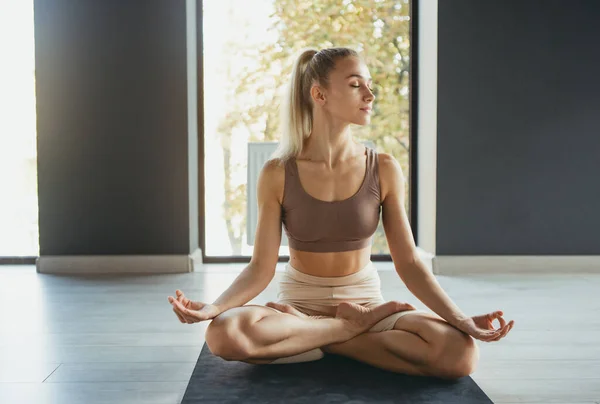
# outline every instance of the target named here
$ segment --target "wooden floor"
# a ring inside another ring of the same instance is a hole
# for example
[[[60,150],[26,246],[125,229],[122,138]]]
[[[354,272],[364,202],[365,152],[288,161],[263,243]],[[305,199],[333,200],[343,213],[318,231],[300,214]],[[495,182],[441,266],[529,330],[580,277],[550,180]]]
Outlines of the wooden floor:
[[[209,272],[173,275],[75,277],[37,274],[33,266],[0,266],[0,404],[139,403],[175,404],[180,402],[203,344],[207,323],[188,325],[179,323],[166,300],[178,287],[196,300],[213,301],[236,277],[243,265],[215,265],[204,265]],[[495,403],[600,403],[600,275],[525,275],[438,276],[440,283],[462,310],[471,315],[503,309],[507,319],[514,319],[517,324],[506,339],[494,343],[480,343],[481,361],[478,369],[472,376]],[[426,309],[403,285],[390,264],[377,262],[386,300],[406,300],[421,309]],[[276,299],[276,283],[280,276],[279,271],[269,287],[250,303],[259,304]]]

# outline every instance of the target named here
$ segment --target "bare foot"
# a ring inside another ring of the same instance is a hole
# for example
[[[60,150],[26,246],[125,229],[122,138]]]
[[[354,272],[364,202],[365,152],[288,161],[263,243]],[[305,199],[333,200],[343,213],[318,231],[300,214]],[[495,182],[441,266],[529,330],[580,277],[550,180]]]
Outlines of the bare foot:
[[[309,316],[305,314],[296,309],[290,305],[286,304],[271,302],[269,302],[265,304],[265,306],[270,307],[285,313],[294,315],[301,318],[305,318]]]
[[[389,301],[373,308],[368,308],[354,303],[346,302],[339,303],[335,317],[345,321],[353,337],[365,332],[381,320],[397,312],[409,310],[415,310],[416,308],[408,303],[403,303],[395,301]]]

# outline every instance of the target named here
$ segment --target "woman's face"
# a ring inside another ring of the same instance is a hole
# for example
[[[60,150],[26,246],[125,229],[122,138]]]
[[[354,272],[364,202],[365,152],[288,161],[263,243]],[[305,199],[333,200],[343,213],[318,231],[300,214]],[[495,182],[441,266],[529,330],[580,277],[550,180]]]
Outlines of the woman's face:
[[[359,125],[365,125],[370,123],[372,108],[375,97],[372,91],[372,81],[368,68],[359,58],[353,57],[347,57],[337,60],[335,68],[330,72],[328,89],[323,89],[325,96],[325,102],[320,104],[332,116],[341,120]]]

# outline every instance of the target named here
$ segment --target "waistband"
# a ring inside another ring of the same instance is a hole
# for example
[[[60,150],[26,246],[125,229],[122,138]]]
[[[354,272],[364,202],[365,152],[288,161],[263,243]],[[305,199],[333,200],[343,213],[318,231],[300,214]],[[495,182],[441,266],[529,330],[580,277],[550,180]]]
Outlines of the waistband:
[[[311,275],[301,272],[296,269],[288,262],[285,267],[285,274],[289,276],[296,281],[323,286],[343,286],[355,284],[377,273],[377,269],[370,260],[362,269],[352,274],[339,277],[323,277]]]

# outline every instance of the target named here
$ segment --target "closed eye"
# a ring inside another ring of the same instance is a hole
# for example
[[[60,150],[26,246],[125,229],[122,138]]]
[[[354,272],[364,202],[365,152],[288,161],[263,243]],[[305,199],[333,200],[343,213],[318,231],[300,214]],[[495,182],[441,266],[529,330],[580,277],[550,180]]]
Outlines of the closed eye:
[[[359,88],[360,88],[360,84],[359,86],[355,86],[353,85],[350,87]],[[370,91],[374,91],[374,88],[372,88],[368,87]]]

